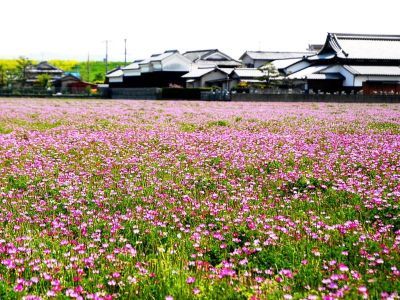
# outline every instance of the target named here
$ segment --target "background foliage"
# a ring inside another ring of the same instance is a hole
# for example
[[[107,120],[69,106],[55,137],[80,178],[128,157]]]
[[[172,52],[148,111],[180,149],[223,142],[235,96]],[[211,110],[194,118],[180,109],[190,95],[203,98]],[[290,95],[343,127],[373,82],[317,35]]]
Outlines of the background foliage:
[[[100,61],[81,62],[73,60],[49,60],[48,62],[53,65],[67,72],[73,72],[80,73],[81,77],[84,81],[100,83],[100,82],[104,82],[106,69],[104,62]],[[0,59],[0,69],[12,71],[16,69],[18,65],[18,59]],[[108,70],[111,70],[119,66],[123,66],[124,62],[108,62]],[[40,61],[32,60],[32,64],[36,64]]]

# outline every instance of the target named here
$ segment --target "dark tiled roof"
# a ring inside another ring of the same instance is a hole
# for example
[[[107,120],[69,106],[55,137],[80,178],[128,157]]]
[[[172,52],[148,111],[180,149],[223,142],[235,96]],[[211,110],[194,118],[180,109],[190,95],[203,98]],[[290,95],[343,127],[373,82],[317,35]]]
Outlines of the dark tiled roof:
[[[268,60],[272,61],[273,60],[284,59],[301,58],[305,56],[309,56],[315,54],[315,52],[289,52],[269,51],[246,51],[241,57],[240,59],[243,59],[246,55],[255,60]]]
[[[318,54],[334,53],[337,57],[347,59],[360,59],[395,60],[400,60],[400,35],[383,35],[361,34],[331,33],[329,33],[325,45]]]

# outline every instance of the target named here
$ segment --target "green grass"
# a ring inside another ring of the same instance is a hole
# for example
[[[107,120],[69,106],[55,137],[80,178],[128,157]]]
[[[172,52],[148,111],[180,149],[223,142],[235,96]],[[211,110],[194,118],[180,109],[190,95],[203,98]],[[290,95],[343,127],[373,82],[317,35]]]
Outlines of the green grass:
[[[388,122],[372,122],[368,124],[369,129],[371,129],[375,131],[389,131],[395,134],[399,134],[400,132],[400,124],[396,123]]]
[[[11,132],[12,132],[12,130],[6,126],[7,125],[0,122],[0,134],[7,134]]]
[[[181,123],[180,126],[180,130],[184,132],[192,132],[196,131],[197,127],[195,124],[189,123]]]
[[[218,120],[216,121],[211,121],[207,123],[207,126],[210,127],[225,127],[229,126],[229,122],[226,120]]]

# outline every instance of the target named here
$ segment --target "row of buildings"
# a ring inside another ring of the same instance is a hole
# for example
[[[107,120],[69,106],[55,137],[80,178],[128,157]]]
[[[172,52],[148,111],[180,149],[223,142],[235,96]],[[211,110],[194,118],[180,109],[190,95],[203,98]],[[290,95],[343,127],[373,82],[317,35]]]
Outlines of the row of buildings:
[[[20,84],[24,88],[30,88],[41,87],[40,76],[45,75],[47,76],[48,83],[48,87],[53,87],[55,92],[60,92],[74,94],[79,94],[86,93],[88,89],[96,89],[97,85],[87,82],[83,81],[80,76],[79,73],[67,72],[53,65],[46,61],[42,61],[37,64],[33,64],[26,67],[24,71],[24,79]]]
[[[210,87],[216,87],[227,90],[231,90],[241,85],[259,86],[271,84],[282,89],[296,89],[306,93],[333,93],[400,94],[400,35],[379,35],[328,33],[325,43],[320,45],[311,45],[307,52],[283,52],[247,51],[237,60],[216,49],[182,52],[171,50],[159,54],[155,54],[148,58],[137,60],[126,66],[109,72],[106,76],[106,82],[111,89],[159,87],[185,87],[189,88]]]

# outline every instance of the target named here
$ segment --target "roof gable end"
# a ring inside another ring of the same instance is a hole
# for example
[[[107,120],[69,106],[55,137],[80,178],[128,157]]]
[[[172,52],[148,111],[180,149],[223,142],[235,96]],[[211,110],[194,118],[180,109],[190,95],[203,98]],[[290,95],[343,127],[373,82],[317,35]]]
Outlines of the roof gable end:
[[[324,46],[317,55],[318,56],[330,54],[342,59],[368,60],[367,59],[392,61],[397,59],[400,63],[400,35],[382,35],[360,34],[330,33],[329,32]]]

